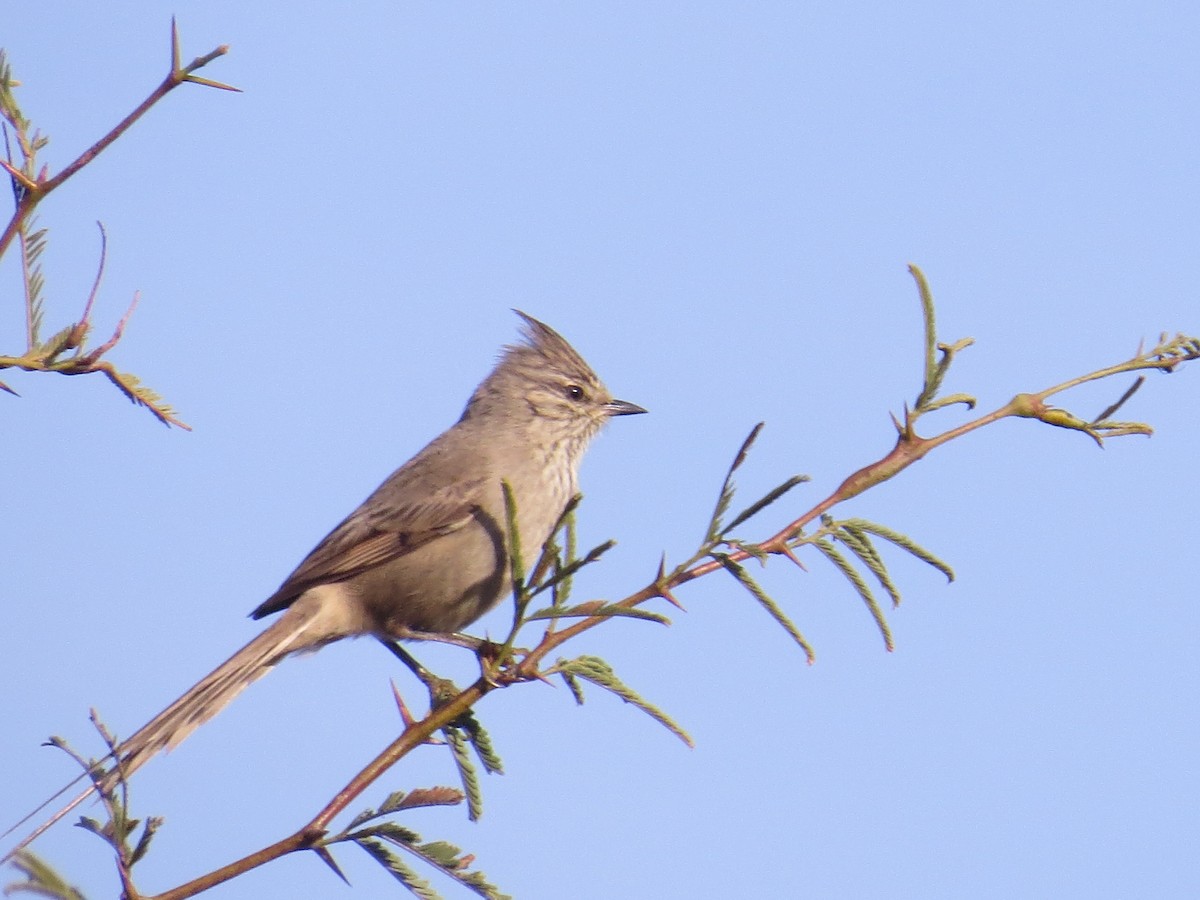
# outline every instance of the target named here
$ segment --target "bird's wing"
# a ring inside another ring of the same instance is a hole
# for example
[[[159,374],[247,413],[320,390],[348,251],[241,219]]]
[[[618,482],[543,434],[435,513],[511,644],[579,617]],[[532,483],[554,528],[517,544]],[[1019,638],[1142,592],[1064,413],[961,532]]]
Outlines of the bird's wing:
[[[250,614],[256,619],[288,607],[302,592],[320,584],[341,581],[406,554],[441,536],[457,531],[472,522],[477,513],[477,505],[467,499],[481,496],[485,478],[461,479],[421,494],[419,501],[400,504],[387,501],[387,483],[318,544],[272,596]]]

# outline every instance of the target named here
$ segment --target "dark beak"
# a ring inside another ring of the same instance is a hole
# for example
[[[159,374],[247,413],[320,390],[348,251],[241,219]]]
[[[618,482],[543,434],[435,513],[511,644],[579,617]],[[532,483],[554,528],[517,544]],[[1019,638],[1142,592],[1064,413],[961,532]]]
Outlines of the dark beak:
[[[619,416],[648,413],[647,410],[635,404],[621,400],[612,400],[603,406],[608,415],[613,416]]]

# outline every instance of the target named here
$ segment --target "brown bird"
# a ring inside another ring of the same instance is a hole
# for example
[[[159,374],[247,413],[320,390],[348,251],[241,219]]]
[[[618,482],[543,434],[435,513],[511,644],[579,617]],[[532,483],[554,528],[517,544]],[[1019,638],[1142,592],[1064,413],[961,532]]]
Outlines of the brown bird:
[[[387,641],[445,636],[470,625],[512,591],[503,483],[509,484],[516,502],[518,534],[524,547],[541,547],[577,489],[577,470],[587,445],[611,417],[646,412],[640,406],[614,399],[582,357],[554,330],[520,311],[524,342],[506,347],[494,369],[475,390],[459,420],[393,473],[371,495],[316,546],[276,591],[251,613],[254,619],[281,612],[281,617],[115,749],[121,775],[127,778],[158,751],[173,748],[287,656],[349,637],[372,635]],[[7,859],[94,792],[94,784],[11,851]],[[116,768],[100,781],[107,789],[117,779]]]

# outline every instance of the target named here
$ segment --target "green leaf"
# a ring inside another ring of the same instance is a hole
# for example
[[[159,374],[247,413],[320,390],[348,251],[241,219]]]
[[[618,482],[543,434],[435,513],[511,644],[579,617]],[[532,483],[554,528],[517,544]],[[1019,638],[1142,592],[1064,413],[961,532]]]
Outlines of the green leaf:
[[[130,865],[134,864],[144,857],[155,834],[164,822],[164,817],[152,816],[147,818],[142,834],[130,857]]]
[[[502,487],[505,506],[506,526],[509,539],[509,566],[514,595],[519,609],[526,596],[524,581],[526,571],[522,555],[521,537],[519,533],[516,498],[512,486],[507,480],[502,480]]]
[[[595,547],[583,558],[574,559],[570,556],[574,551],[573,538],[569,541],[568,554],[568,562],[560,566],[553,575],[540,584],[531,592],[530,597],[535,596],[549,589],[555,589],[556,604],[564,603],[569,595],[571,579],[582,568],[595,562],[605,553],[616,546],[616,541],[610,539]]]
[[[587,565],[587,561],[580,562],[577,558],[578,548],[575,511],[582,499],[581,494],[576,494],[563,517],[562,528],[565,546],[564,556],[559,559],[554,575],[551,580],[553,604],[562,606],[568,602],[573,585],[573,574],[583,565]],[[596,558],[616,543],[610,541],[608,546],[598,553],[593,549]]]
[[[421,839],[418,833],[395,822],[390,821],[381,823],[364,830],[360,835],[382,837],[400,846],[416,846]],[[353,839],[358,840],[358,834]]]
[[[59,874],[39,857],[25,849],[14,853],[11,863],[25,878],[25,882],[14,882],[7,885],[4,890],[5,896],[20,893],[28,893],[56,900],[84,900],[84,895],[76,888],[67,883]]]
[[[454,788],[439,786],[431,788],[418,788],[410,792],[396,791],[388,796],[378,810],[367,809],[357,815],[347,826],[347,832],[368,821],[396,812],[414,808],[457,805],[464,799],[462,793]]]
[[[482,872],[468,870],[474,857],[464,855],[460,848],[446,841],[434,841],[422,844],[403,841],[396,845],[414,855],[474,892],[490,900],[511,900],[509,896],[502,893],[493,885],[489,883]],[[406,867],[398,866],[402,870],[415,877]],[[380,845],[379,850],[386,852],[386,848]],[[390,859],[395,860],[391,853],[386,853]],[[395,840],[386,835],[381,835],[388,840]],[[361,845],[365,840],[359,839]]]
[[[815,663],[815,652],[804,636],[776,602],[770,597],[738,563],[725,554],[713,552],[712,556],[748,591],[803,650],[809,665]]]
[[[570,690],[577,705],[583,705],[585,698],[580,684],[577,678],[569,672],[565,671],[557,672]]]
[[[923,386],[914,406],[919,412],[935,395],[941,379],[939,375],[936,357],[937,336],[936,331],[935,307],[930,287],[921,269],[914,265],[909,265],[909,270],[917,285],[922,309],[924,326],[924,359]]]
[[[957,393],[928,402],[923,408],[923,412],[931,412],[949,406],[957,404],[963,404],[969,409],[974,409],[977,404],[977,399],[970,395],[963,393]]]
[[[886,648],[890,651],[895,648],[890,628],[882,611],[865,581],[849,562],[826,540],[816,540],[813,545],[834,564],[851,583],[868,608],[884,640]]]
[[[572,660],[559,659],[554,666],[557,671],[581,678],[608,690],[653,718],[678,737],[691,748],[695,745],[689,735],[664,712],[644,699],[621,681],[607,662],[595,656],[581,656]],[[575,692],[577,701],[581,702],[581,694]]]
[[[797,485],[810,481],[810,477],[805,475],[794,475],[782,484],[772,490],[762,498],[748,507],[735,517],[724,529],[726,533],[749,519],[769,505],[773,503]]]
[[[873,574],[892,599],[893,607],[899,607],[901,600],[901,595],[886,569],[883,561],[866,532],[848,526],[844,526],[834,533],[834,537],[848,547]]]
[[[174,425],[190,430],[188,426],[178,419],[176,411],[169,405],[154,391],[141,385],[140,380],[135,375],[118,371],[106,362],[97,364],[97,370],[102,371],[117,388],[134,404],[145,408],[161,422],[165,425]]]
[[[81,816],[76,826],[90,832],[107,840],[107,828],[97,820],[86,816]]]
[[[567,608],[549,607],[533,612],[525,617],[525,621],[565,618],[602,617],[626,617],[655,622],[666,625],[670,624],[669,618],[663,615],[636,607],[626,607],[601,601],[590,601],[590,602]]]
[[[730,507],[734,494],[733,476],[737,470],[744,462],[753,444],[766,423],[760,422],[752,430],[741,446],[732,463],[723,482],[716,505],[707,530],[705,543],[710,544],[718,540],[723,532],[722,519]]]
[[[422,844],[415,848],[429,860],[440,867],[448,869],[456,869],[462,867],[459,858],[461,851],[458,847],[446,841],[442,840]]]
[[[493,747],[489,734],[479,721],[472,710],[467,710],[456,720],[455,725],[462,729],[467,739],[471,744],[480,762],[488,774],[503,774],[503,763]]]
[[[76,324],[72,323],[56,333],[45,342],[37,347],[39,354],[48,362],[52,362],[67,349],[71,339],[76,330]]]
[[[841,522],[841,526],[876,535],[909,553],[944,574],[950,582],[955,580],[954,570],[945,562],[907,536],[885,526],[864,519],[852,518]]]
[[[441,900],[441,895],[436,892],[428,882],[421,878],[382,843],[372,839],[362,839],[355,842],[377,861],[405,887],[416,896],[425,900]]]
[[[467,749],[467,739],[459,728],[448,725],[442,732],[452,752],[452,756],[459,774],[468,803],[468,816],[471,821],[477,821],[483,814],[482,794],[478,776]]]
[[[31,216],[19,224],[18,236],[21,251],[23,284],[25,292],[27,333],[27,340],[30,350],[40,343],[40,333],[44,316],[44,276],[39,260],[46,247],[48,233],[45,228],[34,230],[36,217]]]

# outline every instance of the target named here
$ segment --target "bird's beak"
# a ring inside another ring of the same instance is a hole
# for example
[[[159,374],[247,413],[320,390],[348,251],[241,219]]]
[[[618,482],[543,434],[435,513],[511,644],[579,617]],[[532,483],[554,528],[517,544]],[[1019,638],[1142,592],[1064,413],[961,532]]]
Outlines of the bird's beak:
[[[619,400],[612,400],[604,405],[605,412],[610,416],[617,416],[639,414],[647,413],[647,410],[637,405],[627,401]]]

